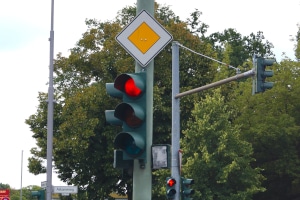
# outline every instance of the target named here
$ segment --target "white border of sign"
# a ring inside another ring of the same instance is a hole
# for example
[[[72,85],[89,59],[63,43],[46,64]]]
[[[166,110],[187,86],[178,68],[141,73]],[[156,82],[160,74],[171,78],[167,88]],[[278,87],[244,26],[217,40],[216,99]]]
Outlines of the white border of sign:
[[[116,37],[117,42],[133,57],[143,66],[145,67],[173,38],[171,34],[157,21],[145,10],[143,10],[119,33]],[[144,55],[128,38],[144,21],[148,26],[152,28],[152,29],[160,38]]]

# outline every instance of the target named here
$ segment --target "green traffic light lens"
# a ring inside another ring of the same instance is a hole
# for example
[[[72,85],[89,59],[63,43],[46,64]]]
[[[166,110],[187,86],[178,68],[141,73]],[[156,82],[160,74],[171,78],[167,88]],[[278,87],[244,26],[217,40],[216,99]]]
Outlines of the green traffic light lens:
[[[130,155],[139,155],[141,153],[141,149],[137,147],[134,140],[132,139],[134,138],[128,138],[125,142],[124,146],[125,152],[129,154]]]
[[[114,141],[115,147],[116,147],[125,151],[126,154],[131,157],[134,158],[138,156],[144,152],[145,144],[143,138],[138,134],[130,132],[120,132],[116,137]]]
[[[176,194],[176,190],[174,189],[170,189],[167,191],[167,195],[171,195],[172,196]]]

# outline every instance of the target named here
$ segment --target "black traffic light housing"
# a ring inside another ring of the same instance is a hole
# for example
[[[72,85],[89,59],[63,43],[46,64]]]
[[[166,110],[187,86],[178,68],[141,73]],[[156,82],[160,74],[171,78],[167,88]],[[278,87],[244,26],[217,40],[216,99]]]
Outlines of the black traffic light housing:
[[[175,186],[176,185],[176,181],[175,179],[171,177],[167,177],[166,180],[166,195],[168,200],[173,199],[175,198],[175,194],[177,193]]]

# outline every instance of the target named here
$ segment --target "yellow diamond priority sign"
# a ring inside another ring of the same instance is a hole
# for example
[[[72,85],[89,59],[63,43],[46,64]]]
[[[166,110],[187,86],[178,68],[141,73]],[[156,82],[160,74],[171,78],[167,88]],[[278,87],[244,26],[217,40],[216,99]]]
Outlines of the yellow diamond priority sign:
[[[144,22],[127,38],[144,54],[160,39],[159,35],[154,31]]]
[[[147,11],[143,10],[131,21],[131,23],[126,26],[116,37],[117,42],[133,57],[145,68],[149,63],[173,38],[171,34],[159,24],[159,22],[154,19]]]

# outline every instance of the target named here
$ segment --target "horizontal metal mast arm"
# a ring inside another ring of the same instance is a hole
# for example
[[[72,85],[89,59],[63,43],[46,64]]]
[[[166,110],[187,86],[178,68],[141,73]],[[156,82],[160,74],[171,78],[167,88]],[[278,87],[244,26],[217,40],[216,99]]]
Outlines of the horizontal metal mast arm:
[[[210,84],[197,88],[184,92],[180,93],[175,96],[175,98],[179,98],[185,96],[198,92],[215,87],[222,85],[226,83],[240,79],[247,77],[252,76],[255,74],[254,70],[250,70],[241,74],[235,75],[235,76],[224,79]]]

